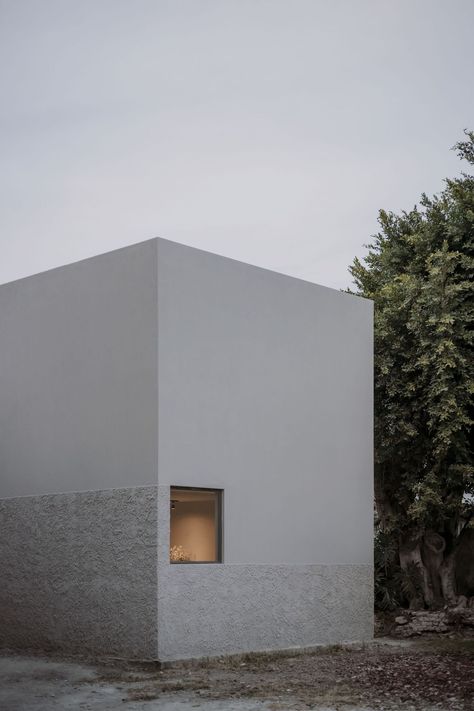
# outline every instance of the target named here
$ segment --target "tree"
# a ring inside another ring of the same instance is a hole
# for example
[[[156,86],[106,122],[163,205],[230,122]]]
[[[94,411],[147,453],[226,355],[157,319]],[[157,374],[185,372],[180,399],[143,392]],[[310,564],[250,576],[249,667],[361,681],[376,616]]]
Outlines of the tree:
[[[458,603],[456,553],[463,538],[470,534],[474,512],[474,466],[473,447],[474,387],[473,329],[474,313],[474,175],[462,173],[460,177],[446,180],[443,192],[431,198],[422,195],[419,207],[399,215],[381,210],[379,214],[380,229],[363,261],[356,258],[350,268],[358,293],[375,301],[375,488],[378,525],[385,537],[396,543],[401,571],[417,570],[421,578],[421,594],[410,599],[412,606]],[[454,147],[460,158],[474,166],[474,132],[465,132],[466,139]]]

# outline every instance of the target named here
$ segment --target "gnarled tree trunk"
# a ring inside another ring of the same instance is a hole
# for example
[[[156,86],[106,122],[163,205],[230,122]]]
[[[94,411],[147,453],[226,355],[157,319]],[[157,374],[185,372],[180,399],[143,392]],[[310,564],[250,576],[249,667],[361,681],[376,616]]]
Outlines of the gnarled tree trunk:
[[[456,579],[455,575],[456,571],[455,560],[455,551],[453,551],[445,557],[442,562],[440,567],[440,571],[441,586],[444,600],[450,605],[456,605],[458,600],[456,590]]]
[[[431,603],[425,600],[428,605],[441,606],[444,601],[444,596],[442,587],[440,570],[443,562],[444,552],[446,548],[446,542],[444,538],[434,531],[425,531],[422,542],[421,549],[422,560],[428,574],[430,587],[432,592],[432,599]]]

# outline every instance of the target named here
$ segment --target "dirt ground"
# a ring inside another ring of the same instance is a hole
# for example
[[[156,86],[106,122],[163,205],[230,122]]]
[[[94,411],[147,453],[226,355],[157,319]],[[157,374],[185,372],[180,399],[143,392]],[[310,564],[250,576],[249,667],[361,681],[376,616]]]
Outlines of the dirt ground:
[[[187,711],[198,708],[202,711],[275,711],[313,709],[319,710],[370,711],[381,709],[468,711],[474,710],[474,640],[445,638],[398,642],[386,639],[364,646],[323,648],[309,654],[235,657],[198,664],[177,666],[161,670],[154,667],[108,661],[99,664],[41,657],[0,656],[0,710],[5,711],[117,711]]]

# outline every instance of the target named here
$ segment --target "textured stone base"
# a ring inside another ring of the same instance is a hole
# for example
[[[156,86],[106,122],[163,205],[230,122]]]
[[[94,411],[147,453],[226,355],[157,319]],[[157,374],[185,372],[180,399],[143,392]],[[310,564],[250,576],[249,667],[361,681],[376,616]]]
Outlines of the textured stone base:
[[[166,519],[170,503],[164,498],[160,533],[157,529],[157,487],[143,487],[0,500],[0,648],[58,650],[69,653],[114,655],[130,658],[158,659],[165,661],[255,651],[275,650],[368,639],[373,636],[373,578],[371,566],[199,565],[172,565],[168,564],[169,536]],[[164,563],[157,566],[158,543]]]
[[[222,565],[176,566],[162,565],[159,570],[159,658],[163,661],[255,651],[274,650],[373,639],[373,571],[371,566],[260,566]]]
[[[0,500],[0,567],[1,575],[0,598],[0,648],[60,650],[67,652],[115,655],[133,658],[157,658],[157,569],[156,540],[157,536],[156,487],[135,488],[26,497]]]

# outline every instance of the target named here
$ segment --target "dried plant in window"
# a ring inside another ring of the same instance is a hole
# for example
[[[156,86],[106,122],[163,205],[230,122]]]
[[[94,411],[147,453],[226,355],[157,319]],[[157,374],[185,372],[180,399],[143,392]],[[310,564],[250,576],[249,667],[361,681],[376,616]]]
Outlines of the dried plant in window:
[[[180,545],[175,545],[170,547],[170,561],[181,562],[185,562],[191,560],[189,553]]]

